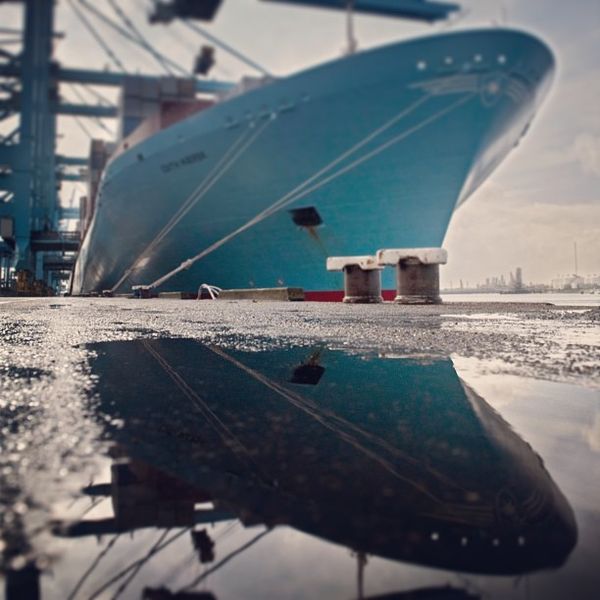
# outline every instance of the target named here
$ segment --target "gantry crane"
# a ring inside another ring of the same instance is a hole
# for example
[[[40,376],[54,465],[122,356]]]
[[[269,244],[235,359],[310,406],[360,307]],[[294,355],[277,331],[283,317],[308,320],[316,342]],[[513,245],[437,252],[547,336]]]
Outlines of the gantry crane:
[[[24,15],[24,30],[0,27],[0,122],[16,122],[12,129],[0,128],[0,290],[15,290],[15,283],[21,291],[42,293],[51,280],[51,273],[68,273],[79,245],[79,232],[60,230],[61,219],[74,217],[78,210],[62,208],[58,197],[61,181],[80,181],[86,177],[83,171],[88,165],[88,155],[66,156],[56,154],[57,115],[105,118],[119,117],[117,106],[65,102],[61,100],[60,85],[64,83],[77,83],[98,86],[122,86],[129,76],[124,72],[115,72],[65,68],[53,59],[53,38],[59,35],[54,30],[55,1],[49,0],[10,0],[22,4]],[[197,79],[188,72],[187,79],[193,78],[196,91],[208,94],[228,89],[230,83]],[[21,37],[21,52],[12,52],[2,42],[2,36]],[[155,81],[160,77],[152,75],[135,75],[137,79]],[[159,56],[146,41],[147,49]],[[0,11],[7,1],[0,0]]]

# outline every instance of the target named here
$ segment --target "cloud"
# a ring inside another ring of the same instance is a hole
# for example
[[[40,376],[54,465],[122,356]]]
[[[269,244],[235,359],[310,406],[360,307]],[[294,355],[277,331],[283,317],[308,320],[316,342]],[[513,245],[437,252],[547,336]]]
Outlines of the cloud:
[[[600,176],[600,136],[595,136],[588,133],[584,133],[577,136],[571,148],[571,152],[574,159],[578,161],[583,171],[584,172]]]
[[[543,168],[548,168],[573,163],[578,164],[583,173],[600,177],[600,135],[592,133],[580,133],[575,136],[572,142],[563,149],[556,148],[548,150],[546,154],[540,158],[539,165]]]
[[[576,184],[575,178],[581,173],[595,177],[600,177],[600,135],[593,132],[580,132],[571,134],[565,143],[561,145],[560,137],[552,142],[547,141],[545,147],[538,145],[526,154],[518,153],[518,160],[513,161],[512,176],[529,176],[539,181],[541,171],[545,178],[550,175],[554,178],[558,177],[556,169],[560,167],[572,166],[579,169],[579,171],[572,171],[568,176],[573,180],[572,185]]]
[[[555,203],[532,201],[528,190],[523,190],[510,185],[502,186],[495,181],[488,181],[453,216],[444,244],[449,253],[449,264],[440,271],[443,285],[463,279],[482,282],[487,277],[506,274],[517,266],[523,267],[526,281],[548,282],[559,273],[571,272],[574,268],[573,259],[573,242],[577,241],[579,256],[579,267],[581,274],[598,272],[600,265],[600,204],[596,193],[586,202],[559,201]]]

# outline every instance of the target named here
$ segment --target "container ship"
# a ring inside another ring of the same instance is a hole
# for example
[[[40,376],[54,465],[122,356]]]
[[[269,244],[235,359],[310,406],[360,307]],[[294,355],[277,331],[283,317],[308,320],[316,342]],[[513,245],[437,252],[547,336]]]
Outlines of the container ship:
[[[203,283],[225,288],[301,287],[309,299],[334,299],[342,286],[342,274],[325,271],[327,256],[372,254],[380,248],[441,246],[453,212],[477,189],[526,132],[548,90],[554,69],[554,57],[545,43],[527,33],[502,27],[442,33],[353,53],[287,77],[264,79],[235,87],[216,102],[206,103],[190,116],[145,137],[143,124],[122,140],[105,165],[95,192],[95,209],[81,247],[72,280],[72,293],[129,292],[136,286],[147,286],[162,291],[194,291]],[[383,288],[392,288],[391,274],[384,273]]]

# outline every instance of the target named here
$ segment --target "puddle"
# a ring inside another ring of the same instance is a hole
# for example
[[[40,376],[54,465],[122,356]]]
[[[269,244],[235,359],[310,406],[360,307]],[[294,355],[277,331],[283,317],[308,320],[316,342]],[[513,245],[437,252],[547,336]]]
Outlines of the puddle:
[[[17,518],[18,529],[6,523],[0,548],[5,554],[5,600],[118,598],[153,599],[304,598],[594,598],[600,581],[595,563],[600,549],[600,493],[597,482],[600,441],[600,403],[597,393],[570,385],[526,380],[517,377],[481,375],[472,362],[441,358],[349,353],[320,346],[248,351],[205,345],[195,340],[162,338],[90,344],[89,368],[95,383],[90,410],[106,450],[78,494],[57,501],[40,537],[20,525],[27,513]]]

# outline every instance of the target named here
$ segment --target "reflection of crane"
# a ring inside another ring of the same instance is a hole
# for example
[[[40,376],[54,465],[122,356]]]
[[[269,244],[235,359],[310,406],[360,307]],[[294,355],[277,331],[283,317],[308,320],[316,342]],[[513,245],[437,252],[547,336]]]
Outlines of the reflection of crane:
[[[211,538],[206,529],[194,529],[198,523],[212,523],[236,519],[234,515],[213,509],[195,510],[194,504],[207,503],[210,499],[206,492],[192,487],[181,480],[139,461],[118,459],[111,468],[111,483],[89,485],[82,490],[84,494],[94,497],[111,496],[115,515],[112,519],[80,521],[71,525],[56,525],[55,532],[62,536],[73,537],[88,535],[100,536],[107,533],[116,533],[80,578],[67,600],[74,600],[86,581],[122,533],[145,527],[156,527],[164,530],[143,557],[132,562],[115,573],[92,593],[91,597],[96,598],[119,581],[115,598],[125,590],[144,565],[184,535],[189,532],[200,563],[212,563],[215,559],[215,545],[218,538]],[[188,585],[184,590],[172,593],[166,588],[144,588],[143,598],[148,600],[177,599],[198,599],[207,600],[215,597],[207,592],[192,592],[192,588],[264,537],[271,530],[267,528],[225,556]],[[180,529],[169,536],[172,527]]]
[[[5,600],[21,600],[25,599],[38,600],[41,598],[40,593],[40,578],[41,572],[34,563],[29,563],[24,568],[18,569],[9,569],[4,573],[5,581]]]
[[[149,465],[136,461],[119,460],[111,466],[111,483],[90,485],[83,489],[83,493],[92,497],[111,496],[114,514],[112,518],[89,520],[81,520],[72,524],[57,526],[56,531],[60,536],[73,537],[121,533],[147,527],[157,527],[174,528],[183,527],[192,528],[197,525],[231,520],[237,518],[230,513],[209,508],[195,509],[195,504],[203,504],[212,500],[207,492],[195,488]],[[207,556],[206,547],[199,551]]]
[[[360,551],[356,553],[357,567],[357,596],[359,600],[364,600],[364,574],[365,568],[368,562],[367,555],[363,552]]]

